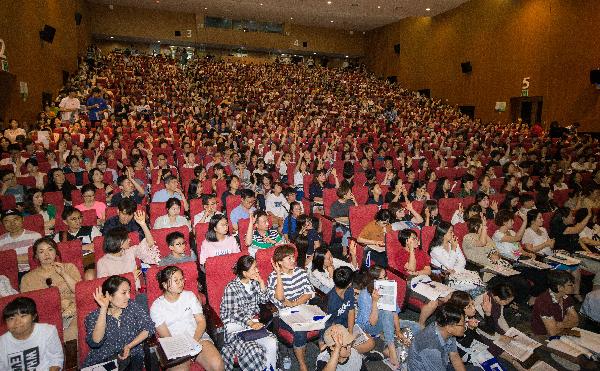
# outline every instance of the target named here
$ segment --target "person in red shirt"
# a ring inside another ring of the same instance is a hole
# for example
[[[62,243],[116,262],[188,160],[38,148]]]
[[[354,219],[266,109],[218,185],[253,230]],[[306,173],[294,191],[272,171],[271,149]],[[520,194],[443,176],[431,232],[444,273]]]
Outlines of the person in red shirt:
[[[530,132],[533,137],[541,137],[543,133],[543,129],[541,125],[537,122],[533,124],[530,129]]]
[[[568,271],[550,271],[547,276],[549,289],[545,292],[537,297],[535,301],[531,318],[531,327],[533,332],[538,335],[558,336],[568,334],[579,322],[578,314],[574,306],[574,301],[570,296],[574,291],[574,278]]]

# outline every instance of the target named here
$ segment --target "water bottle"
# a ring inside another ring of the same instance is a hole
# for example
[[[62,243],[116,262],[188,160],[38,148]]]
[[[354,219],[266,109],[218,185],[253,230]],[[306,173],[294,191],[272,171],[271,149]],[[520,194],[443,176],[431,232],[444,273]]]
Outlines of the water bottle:
[[[290,370],[292,362],[290,357],[289,356],[285,356],[283,359],[283,366],[284,370]]]

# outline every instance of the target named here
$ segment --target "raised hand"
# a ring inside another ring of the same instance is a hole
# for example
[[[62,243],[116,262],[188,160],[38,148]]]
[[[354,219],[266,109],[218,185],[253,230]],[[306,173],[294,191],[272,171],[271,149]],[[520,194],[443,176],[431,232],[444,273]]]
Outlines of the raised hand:
[[[146,223],[146,214],[145,212],[141,210],[137,210],[134,214],[134,220],[140,225],[142,225]]]
[[[486,293],[485,295],[484,293],[483,299],[482,308],[484,312],[487,316],[490,316],[491,315],[492,307],[492,300],[488,293]]]
[[[101,287],[98,287],[95,291],[93,295],[94,298],[98,305],[103,309],[104,309],[108,308],[110,301],[108,295],[103,295]]]

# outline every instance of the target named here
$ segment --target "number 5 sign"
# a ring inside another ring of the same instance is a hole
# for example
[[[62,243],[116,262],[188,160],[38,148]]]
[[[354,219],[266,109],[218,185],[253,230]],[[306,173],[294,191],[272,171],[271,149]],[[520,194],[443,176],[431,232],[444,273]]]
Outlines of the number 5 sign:
[[[527,90],[529,88],[530,84],[530,77],[524,77],[522,81],[522,90]]]

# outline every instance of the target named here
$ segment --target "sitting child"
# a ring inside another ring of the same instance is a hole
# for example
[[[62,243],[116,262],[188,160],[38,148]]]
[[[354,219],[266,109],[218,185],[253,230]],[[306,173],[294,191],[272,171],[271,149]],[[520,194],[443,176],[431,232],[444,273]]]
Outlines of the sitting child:
[[[176,231],[176,232],[169,233],[166,237],[166,241],[171,252],[170,254],[162,258],[159,263],[160,266],[174,265],[187,262],[194,261],[196,260],[196,255],[193,250],[190,250],[190,255],[186,255],[186,245],[187,243],[184,236],[181,232]]]

